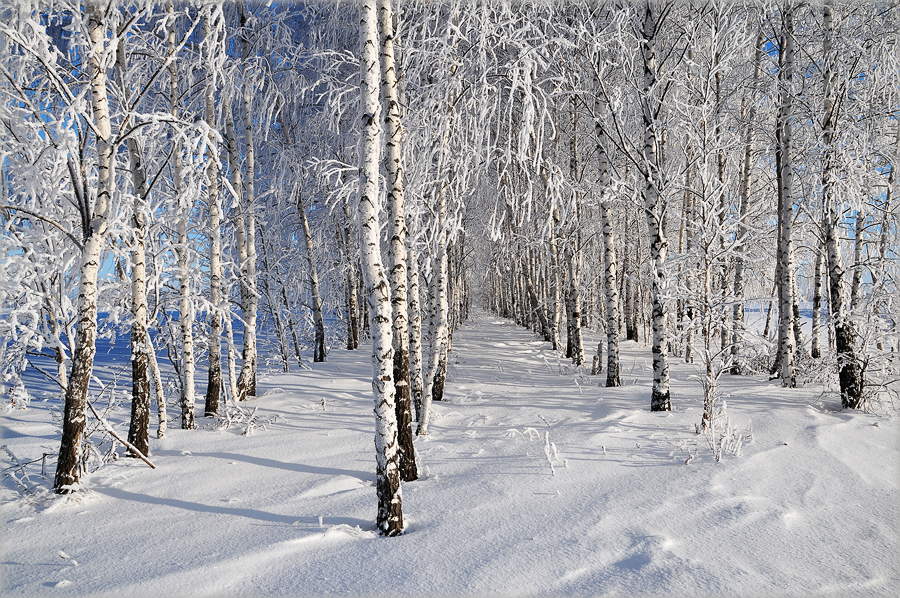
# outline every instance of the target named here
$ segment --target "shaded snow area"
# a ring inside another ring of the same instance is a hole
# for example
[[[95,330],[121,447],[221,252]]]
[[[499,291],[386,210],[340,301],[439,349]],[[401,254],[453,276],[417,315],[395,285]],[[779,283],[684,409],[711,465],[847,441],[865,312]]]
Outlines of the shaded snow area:
[[[213,419],[200,419],[201,430],[180,431],[174,409],[168,438],[151,441],[155,471],[135,459],[120,458],[86,477],[78,498],[51,496],[46,480],[28,497],[6,477],[2,489],[2,596],[178,596],[345,595],[358,596],[579,595],[761,596],[766,595],[891,595],[900,588],[898,488],[900,429],[892,416],[841,411],[835,391],[812,386],[789,391],[761,377],[723,376],[728,416],[744,446],[716,462],[704,436],[695,434],[703,399],[695,365],[672,362],[673,413],[649,413],[651,366],[649,347],[623,342],[623,388],[604,389],[605,375],[591,377],[567,364],[528,331],[480,311],[454,335],[445,402],[435,404],[430,436],[416,440],[424,477],[402,486],[406,533],[395,539],[375,535],[374,423],[369,352],[334,349],[325,364],[295,373],[261,372],[254,430],[247,436],[245,424],[224,428]],[[24,463],[58,447],[59,431],[50,413],[56,398],[2,416],[3,443]],[[124,434],[128,409],[122,409],[112,420]],[[39,461],[26,470],[40,472]]]

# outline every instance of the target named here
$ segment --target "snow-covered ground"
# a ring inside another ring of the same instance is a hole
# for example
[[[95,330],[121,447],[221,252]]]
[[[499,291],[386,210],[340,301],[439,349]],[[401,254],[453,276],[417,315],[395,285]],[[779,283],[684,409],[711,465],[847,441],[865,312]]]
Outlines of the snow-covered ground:
[[[55,497],[38,477],[36,494],[26,497],[7,476],[2,484],[2,595],[219,596],[295,595],[444,596],[467,595],[894,595],[900,586],[898,489],[900,485],[900,423],[892,416],[840,411],[837,394],[812,385],[789,391],[761,377],[723,377],[730,422],[748,438],[738,455],[728,455],[719,463],[693,426],[700,421],[701,391],[695,367],[672,360],[673,413],[649,413],[650,352],[643,344],[623,343],[623,388],[604,389],[605,374],[594,378],[574,370],[529,332],[481,311],[455,335],[445,402],[435,405],[430,435],[416,440],[424,478],[402,486],[407,533],[391,539],[375,535],[373,408],[368,351],[333,350],[327,363],[296,373],[262,373],[253,434],[243,435],[245,423],[221,430],[212,419],[201,420],[202,430],[182,431],[173,424],[166,440],[151,440],[156,471],[125,457],[86,477],[78,498]],[[2,442],[24,463],[58,447],[59,430],[49,411],[59,400],[35,401],[0,418]],[[125,409],[112,418],[125,431]]]

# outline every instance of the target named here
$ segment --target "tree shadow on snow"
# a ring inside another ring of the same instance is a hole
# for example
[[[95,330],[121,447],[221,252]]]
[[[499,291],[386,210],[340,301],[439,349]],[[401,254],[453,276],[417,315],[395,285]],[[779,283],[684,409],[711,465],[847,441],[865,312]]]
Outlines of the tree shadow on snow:
[[[209,453],[192,452],[191,457],[205,457],[241,461],[259,466],[276,468],[288,471],[333,476],[346,476],[356,478],[364,482],[370,482],[374,480],[374,472],[366,472],[308,465],[300,463],[289,463],[267,458],[257,457],[242,454],[221,452]],[[152,454],[162,456],[181,456],[181,452],[173,450],[156,450]]]

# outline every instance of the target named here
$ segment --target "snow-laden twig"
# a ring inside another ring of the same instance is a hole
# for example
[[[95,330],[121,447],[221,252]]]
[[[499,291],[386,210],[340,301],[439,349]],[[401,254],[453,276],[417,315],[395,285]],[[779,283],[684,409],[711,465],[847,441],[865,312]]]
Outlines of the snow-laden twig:
[[[107,432],[114,438],[120,442],[136,456],[149,465],[152,469],[156,469],[156,466],[139,450],[130,443],[119,436],[112,427],[109,422],[100,416],[90,401],[87,401],[87,404],[94,416]]]

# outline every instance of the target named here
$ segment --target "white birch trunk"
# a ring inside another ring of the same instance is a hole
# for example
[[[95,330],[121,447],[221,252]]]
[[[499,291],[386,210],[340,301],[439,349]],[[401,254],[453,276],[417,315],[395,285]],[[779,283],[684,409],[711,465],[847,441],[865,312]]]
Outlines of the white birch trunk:
[[[232,190],[241,195],[238,202],[243,206],[243,189],[237,145],[234,128],[232,107],[228,104],[225,108],[225,139]],[[245,221],[242,208],[239,206],[234,216],[234,231],[240,271],[238,283],[242,309],[247,305],[246,292],[246,285],[244,284],[245,264],[247,260],[247,251],[245,229]],[[229,383],[232,400],[238,401],[242,400],[238,384],[239,376],[237,372],[236,349],[234,341],[233,326],[229,307],[225,323],[228,348]]]
[[[360,117],[361,123],[359,200],[358,209],[359,235],[372,341],[373,385],[376,421],[376,487],[378,499],[377,526],[381,534],[388,536],[400,535],[403,529],[394,384],[390,289],[381,259],[379,225],[380,200],[379,174],[380,126],[378,36],[376,0],[364,0],[361,4],[360,43]]]
[[[582,318],[580,293],[581,257],[580,212],[581,193],[576,191],[573,198],[573,226],[566,252],[568,279],[568,288],[567,297],[569,321],[569,338],[567,342],[570,357],[574,365],[579,366],[584,363],[584,350],[581,323]],[[579,181],[578,168],[578,146],[577,141],[578,117],[577,99],[573,94],[570,99],[570,115],[571,129],[569,162],[570,176],[574,183]]]
[[[213,37],[212,21],[217,7],[210,6],[204,18],[204,39],[206,46],[207,79],[205,93],[205,112],[207,124],[210,130],[207,143],[207,178],[209,220],[208,225],[210,272],[210,327],[208,340],[209,350],[209,360],[208,379],[204,412],[206,416],[215,416],[218,412],[222,386],[221,365],[222,355],[221,348],[222,326],[222,292],[223,270],[221,255],[221,201],[219,197],[218,147],[214,132],[216,124],[215,117],[214,92],[216,81],[213,70],[216,41]]]
[[[422,312],[420,304],[419,269],[417,253],[414,242],[410,235],[406,235],[408,290],[409,351],[410,383],[411,399],[414,407],[417,424],[421,424],[423,412],[424,381],[423,376],[422,318]]]
[[[320,294],[318,276],[314,258],[314,245],[307,215],[303,204],[301,191],[298,186],[296,197],[297,209],[301,222],[301,228],[304,237],[305,253],[309,278],[310,292],[312,299],[312,309],[315,328],[314,345],[314,362],[324,362],[326,358],[324,319],[322,309],[322,300]]]
[[[176,132],[173,136],[173,162],[175,197],[177,208],[177,242],[176,249],[178,265],[179,299],[179,322],[182,342],[181,353],[182,395],[181,399],[182,419],[182,429],[195,429],[194,409],[195,399],[195,360],[193,344],[193,327],[194,315],[190,292],[190,282],[191,274],[189,261],[190,251],[188,234],[191,206],[184,193],[180,135]],[[174,120],[179,118],[179,94],[176,61],[172,60],[169,64],[171,109]],[[168,48],[170,57],[175,54],[175,14],[173,1],[169,0],[167,4],[168,20]]]
[[[242,96],[245,142],[245,171],[242,208],[244,229],[244,247],[247,255],[242,255],[241,270],[245,292],[242,313],[244,323],[242,361],[242,367],[238,381],[238,400],[245,400],[256,395],[257,359],[257,323],[258,299],[256,265],[257,256],[255,239],[256,235],[255,204],[255,159],[253,133],[252,90],[246,79],[250,67],[248,63],[250,48],[247,36],[246,6],[241,5],[241,24],[244,29],[241,37],[244,62],[244,80],[242,84]]]
[[[557,352],[561,350],[561,345],[560,324],[561,318],[560,307],[562,303],[561,296],[561,285],[559,273],[560,267],[558,240],[558,231],[560,224],[558,210],[554,210],[553,217],[550,224],[550,241],[549,245],[551,274],[552,278],[552,304],[551,324],[552,348]]]
[[[148,322],[146,288],[146,253],[145,249],[146,217],[149,210],[146,199],[148,193],[146,176],[137,141],[130,136],[127,141],[130,168],[132,175],[134,200],[133,204],[131,249],[132,301],[131,309],[133,318],[130,337],[132,369],[132,396],[131,415],[127,440],[144,455],[149,455],[150,391],[149,366]],[[118,41],[116,62],[121,88],[126,91],[126,100],[131,95],[127,85],[124,35]]]
[[[657,93],[655,43],[657,14],[653,9],[653,0],[646,1],[643,25],[643,39],[641,44],[644,72],[644,86],[641,95],[644,143],[642,159],[646,170],[643,191],[643,204],[650,236],[652,327],[653,381],[651,399],[651,411],[668,411],[672,409],[670,399],[668,357],[667,311],[665,300],[668,285],[666,265],[667,245],[663,222],[665,198],[660,195],[665,185],[663,167],[661,162],[662,132],[658,130],[658,120],[661,110],[660,101],[654,97]]]
[[[741,337],[744,329],[744,273],[748,241],[747,219],[749,214],[752,177],[752,165],[751,161],[754,139],[754,123],[756,112],[756,92],[761,74],[763,45],[764,41],[761,29],[757,35],[755,44],[754,71],[749,93],[742,101],[741,114],[746,122],[744,134],[744,149],[741,167],[741,177],[739,187],[739,209],[734,280],[733,286],[735,301],[732,314],[732,337],[730,350],[732,362],[731,373],[736,374],[740,373],[740,366],[737,362],[740,350]]]
[[[146,338],[147,341],[150,366],[157,403],[157,415],[158,421],[157,436],[158,440],[166,437],[168,418],[167,415],[167,408],[162,380],[161,373],[157,359],[156,352],[149,333]]]
[[[357,267],[357,253],[352,245],[352,220],[349,204],[346,200],[343,205],[345,215],[342,234],[345,258],[347,263],[346,290],[347,313],[348,323],[347,350],[356,350],[359,346],[359,321]]]
[[[779,67],[780,98],[776,129],[776,172],[778,183],[779,268],[780,272],[779,291],[779,326],[780,344],[779,348],[780,372],[783,386],[796,387],[794,367],[793,302],[792,265],[792,206],[793,202],[792,187],[793,173],[791,150],[792,83],[794,52],[793,19],[793,8],[788,2],[783,8],[783,29]]]
[[[835,63],[837,58],[832,48],[834,0],[825,0],[823,8],[824,107],[823,134],[823,176],[822,187],[827,219],[824,227],[830,287],[830,306],[839,371],[839,383],[843,408],[856,409],[862,407],[862,391],[864,380],[855,354],[854,341],[855,331],[845,303],[844,276],[839,235],[839,223],[841,216],[835,195],[836,169],[836,154],[835,141],[838,113],[838,105],[835,86],[837,73]]]
[[[96,350],[97,318],[97,281],[104,239],[108,226],[113,186],[112,160],[113,154],[111,127],[107,88],[107,78],[104,68],[108,30],[101,1],[87,0],[85,4],[90,51],[86,58],[91,93],[90,106],[96,132],[97,163],[98,167],[97,191],[93,214],[82,214],[83,220],[89,223],[86,229],[80,265],[80,279],[77,306],[78,322],[71,371],[65,396],[63,428],[53,490],[60,495],[74,492],[80,479],[83,436],[86,423],[87,396]]]
[[[619,328],[619,319],[618,306],[619,302],[616,267],[615,238],[612,221],[609,156],[607,154],[607,138],[601,119],[605,114],[607,107],[603,94],[596,94],[597,120],[595,126],[597,145],[601,191],[600,213],[602,234],[604,270],[603,286],[606,311],[607,355],[607,387],[617,387],[621,385],[619,367],[619,348],[618,344]]]
[[[404,209],[404,184],[401,160],[401,146],[403,135],[401,126],[397,74],[395,70],[393,14],[390,0],[377,0],[378,15],[381,79],[381,95],[385,128],[385,149],[383,158],[387,187],[387,217],[389,221],[389,239],[388,252],[393,328],[393,374],[396,393],[395,400],[398,431],[399,461],[400,476],[403,481],[412,481],[418,478],[413,440],[410,388],[406,253],[405,243],[407,234]]]

